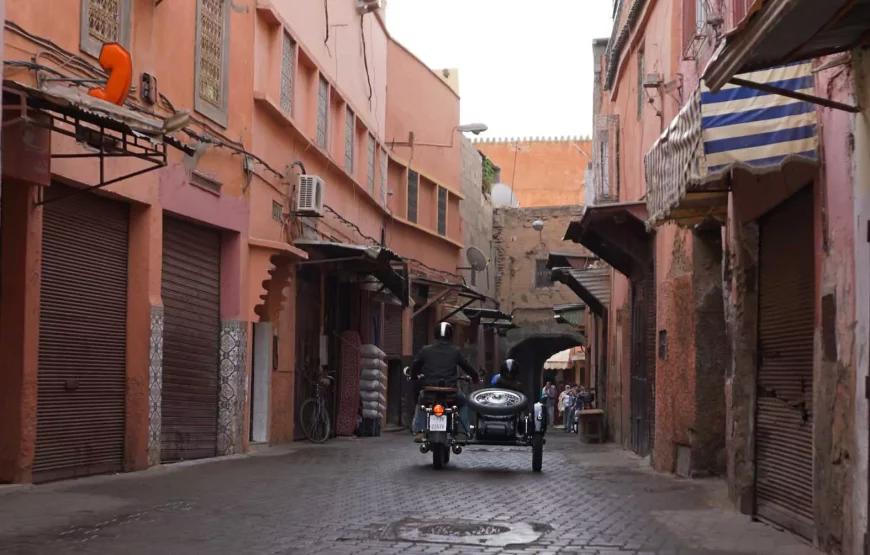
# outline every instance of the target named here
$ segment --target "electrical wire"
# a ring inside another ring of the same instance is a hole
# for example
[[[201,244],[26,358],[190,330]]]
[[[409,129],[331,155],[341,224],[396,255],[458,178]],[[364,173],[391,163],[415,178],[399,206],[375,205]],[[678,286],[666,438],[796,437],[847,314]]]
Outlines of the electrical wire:
[[[360,18],[360,31],[363,50],[364,64],[368,87],[368,99],[370,103],[373,95],[373,90],[369,68],[367,53],[367,42],[365,38],[364,23],[365,13]]]

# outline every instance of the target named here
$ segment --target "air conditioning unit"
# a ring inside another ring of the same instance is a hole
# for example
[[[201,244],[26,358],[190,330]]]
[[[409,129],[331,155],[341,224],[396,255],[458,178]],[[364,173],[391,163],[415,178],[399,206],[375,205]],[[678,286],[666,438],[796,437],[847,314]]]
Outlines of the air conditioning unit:
[[[297,211],[300,215],[315,216],[322,217],[324,208],[323,201],[323,195],[325,183],[319,176],[313,175],[300,175],[299,178],[297,204]]]
[[[358,0],[357,5],[357,10],[360,14],[364,14],[376,11],[382,9],[386,7],[386,0]]]

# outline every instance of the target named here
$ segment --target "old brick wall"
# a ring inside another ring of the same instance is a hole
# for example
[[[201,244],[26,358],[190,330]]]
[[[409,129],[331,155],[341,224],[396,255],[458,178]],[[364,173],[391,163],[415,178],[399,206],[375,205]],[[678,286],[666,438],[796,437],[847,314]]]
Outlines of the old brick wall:
[[[462,166],[461,171],[461,191],[465,198],[459,205],[462,242],[465,247],[473,246],[479,248],[490,260],[494,260],[493,235],[493,207],[491,201],[483,191],[483,166],[482,158],[474,143],[462,136],[461,143]],[[495,278],[496,272],[491,263],[488,269],[478,273],[472,279],[472,273],[469,269],[462,272],[468,283],[487,296],[495,298]],[[461,265],[468,266],[464,259]]]
[[[590,139],[577,137],[564,138],[529,138],[478,140],[474,145],[501,168],[501,181],[512,187],[521,208],[552,206],[577,206],[585,201],[585,169],[591,160],[592,148]]]
[[[583,209],[579,205],[538,208],[499,208],[494,211],[493,233],[497,260],[496,278],[496,293],[502,309],[508,312],[514,312],[517,322],[548,321],[553,319],[552,306],[559,304],[580,303],[579,298],[566,286],[560,283],[553,283],[545,287],[535,287],[535,276],[537,261],[546,261],[550,251],[589,255],[588,251],[580,245],[562,240],[570,221],[579,219]],[[539,219],[544,222],[544,229],[540,232],[533,229],[532,223]]]
[[[578,331],[569,325],[556,323],[553,317],[553,305],[579,303],[579,298],[566,286],[560,283],[552,283],[543,287],[536,287],[535,275],[538,261],[546,261],[550,251],[565,252],[589,255],[588,251],[580,245],[562,240],[569,222],[580,217],[583,208],[579,205],[535,208],[498,208],[494,210],[493,233],[496,262],[496,296],[503,310],[513,314],[515,320],[522,328],[509,332],[499,345],[502,357],[512,353],[517,356],[523,355],[525,364],[533,366],[527,375],[530,391],[539,386],[540,368],[548,357],[556,352],[578,344],[582,340]],[[531,226],[535,220],[544,221],[544,228],[540,233]]]

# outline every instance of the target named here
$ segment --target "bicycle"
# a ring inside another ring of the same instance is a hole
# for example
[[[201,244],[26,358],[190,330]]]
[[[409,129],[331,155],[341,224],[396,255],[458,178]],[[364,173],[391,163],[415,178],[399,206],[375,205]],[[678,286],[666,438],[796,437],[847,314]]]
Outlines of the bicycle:
[[[324,391],[335,379],[331,376],[319,372],[313,380],[315,388],[314,396],[304,401],[300,409],[300,422],[303,433],[308,440],[314,443],[323,443],[329,438],[331,431],[331,421],[325,399]]]

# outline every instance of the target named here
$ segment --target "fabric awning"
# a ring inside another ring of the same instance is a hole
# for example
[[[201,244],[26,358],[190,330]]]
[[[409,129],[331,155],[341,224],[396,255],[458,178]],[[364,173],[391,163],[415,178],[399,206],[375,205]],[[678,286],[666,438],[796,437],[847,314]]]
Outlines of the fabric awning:
[[[652,147],[644,159],[647,188],[648,227],[654,227],[671,220],[685,226],[695,225],[708,218],[724,221],[727,215],[728,176],[731,170],[738,167],[756,174],[779,170],[789,162],[816,164],[818,160],[818,134],[816,109],[812,103],[731,84],[714,93],[703,83]],[[806,94],[813,92],[814,84],[811,62],[787,65],[743,75],[746,80]]]
[[[611,289],[610,269],[606,267],[584,269],[558,268],[551,272],[553,279],[566,285],[582,299],[591,312],[601,315],[607,311],[610,303]]]
[[[717,91],[725,86],[734,75],[851,50],[864,43],[866,34],[870,28],[870,0],[828,0],[821,2],[814,0],[756,0],[747,12],[747,16],[728,34],[707,66],[703,76],[711,90]]]
[[[652,236],[646,231],[647,209],[645,202],[627,202],[623,203],[604,204],[586,207],[580,220],[572,221],[569,225],[564,238],[581,244],[597,255],[605,262],[631,279],[642,278],[650,269],[653,252]]]
[[[404,264],[404,260],[394,252],[384,247],[348,244],[325,241],[309,240],[301,239],[294,242],[295,246],[309,253],[309,260],[301,264],[333,261],[338,262],[359,273],[371,275],[379,281],[397,298],[402,302],[403,306],[408,306],[409,302],[408,282],[403,270],[396,267]]]
[[[544,370],[555,370],[557,371],[569,369],[572,367],[571,355],[572,349],[566,349],[555,354],[548,359],[544,364]]]

